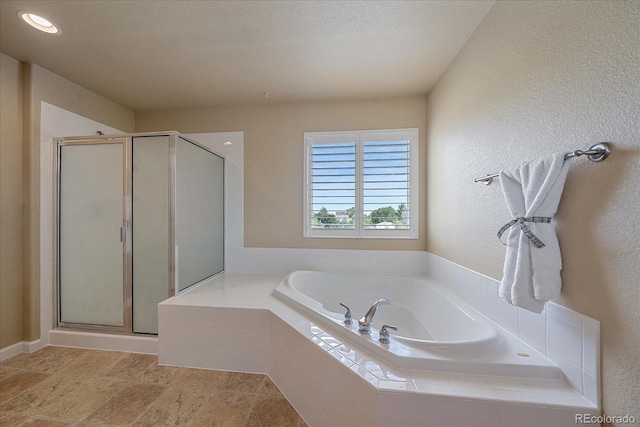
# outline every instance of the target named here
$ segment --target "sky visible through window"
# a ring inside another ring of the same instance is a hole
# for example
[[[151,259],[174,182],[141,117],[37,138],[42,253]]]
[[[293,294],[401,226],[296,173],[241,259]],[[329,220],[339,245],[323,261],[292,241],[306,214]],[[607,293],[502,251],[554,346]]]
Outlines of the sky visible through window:
[[[353,228],[354,209],[356,205],[356,187],[362,186],[362,215],[365,228],[380,228],[373,225],[383,222],[396,224],[393,228],[405,228],[408,223],[409,195],[409,140],[394,141],[365,141],[362,146],[362,176],[356,176],[356,142],[348,142],[317,144],[312,145],[312,214],[315,218],[314,228]],[[318,221],[318,217],[334,218],[326,221]]]

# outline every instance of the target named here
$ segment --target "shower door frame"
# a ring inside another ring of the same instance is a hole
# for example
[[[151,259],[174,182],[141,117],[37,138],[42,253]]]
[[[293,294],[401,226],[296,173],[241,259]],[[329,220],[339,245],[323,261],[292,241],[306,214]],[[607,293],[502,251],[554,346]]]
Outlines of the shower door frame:
[[[169,207],[169,248],[169,268],[168,298],[176,296],[176,256],[175,252],[176,234],[175,219],[176,205],[176,164],[177,154],[176,147],[177,139],[181,138],[223,159],[223,181],[226,164],[225,158],[208,147],[174,131],[108,135],[100,135],[54,138],[55,150],[55,174],[53,182],[54,203],[53,222],[54,226],[53,247],[53,310],[55,314],[52,319],[53,329],[59,329],[141,336],[148,336],[156,334],[133,332],[133,267],[132,232],[133,154],[133,139],[138,137],[169,136],[169,180],[168,184]],[[114,144],[123,143],[123,175],[124,196],[123,207],[123,222],[125,241],[123,245],[123,326],[62,322],[60,298],[60,234],[59,217],[60,207],[61,147],[68,145],[83,145]],[[225,246],[224,219],[223,219],[223,270],[217,274],[224,273]],[[212,275],[186,287],[184,291],[212,277]]]
[[[129,333],[132,329],[132,318],[131,314],[132,302],[132,281],[131,268],[132,264],[131,237],[131,208],[130,204],[132,185],[130,177],[131,173],[131,142],[129,137],[121,135],[117,136],[105,137],[98,136],[94,137],[66,138],[54,139],[55,147],[55,178],[53,183],[54,201],[55,208],[53,214],[54,227],[53,248],[54,260],[53,264],[54,284],[53,294],[54,314],[54,328],[90,331],[110,333]],[[123,199],[122,226],[120,233],[123,246],[123,319],[122,326],[69,322],[62,321],[61,303],[60,256],[61,229],[60,225],[61,165],[62,148],[66,146],[101,145],[114,144],[122,145],[123,159]]]

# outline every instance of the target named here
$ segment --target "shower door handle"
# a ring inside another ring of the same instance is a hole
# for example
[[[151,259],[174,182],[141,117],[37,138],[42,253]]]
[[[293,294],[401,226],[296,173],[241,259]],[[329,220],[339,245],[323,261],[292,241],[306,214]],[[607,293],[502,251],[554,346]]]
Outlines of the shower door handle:
[[[132,197],[128,196],[123,198],[124,206],[125,208],[122,221],[122,227],[120,227],[120,239],[121,243],[127,243],[127,233],[129,222],[127,218],[127,213],[131,213],[131,198]]]

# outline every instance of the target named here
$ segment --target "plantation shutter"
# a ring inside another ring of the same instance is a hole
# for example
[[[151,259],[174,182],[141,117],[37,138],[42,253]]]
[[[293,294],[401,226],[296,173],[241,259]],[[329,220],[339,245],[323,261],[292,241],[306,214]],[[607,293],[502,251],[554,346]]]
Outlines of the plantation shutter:
[[[356,201],[356,142],[330,143],[315,143],[311,145],[311,218],[309,218],[312,229],[332,229],[355,230],[354,212]]]
[[[418,235],[418,129],[403,129],[339,132],[305,132],[305,145],[304,237],[349,238],[401,238],[416,239]]]
[[[365,230],[405,230],[409,229],[410,219],[409,213],[410,205],[410,140],[378,141],[365,141],[363,143],[363,222]]]

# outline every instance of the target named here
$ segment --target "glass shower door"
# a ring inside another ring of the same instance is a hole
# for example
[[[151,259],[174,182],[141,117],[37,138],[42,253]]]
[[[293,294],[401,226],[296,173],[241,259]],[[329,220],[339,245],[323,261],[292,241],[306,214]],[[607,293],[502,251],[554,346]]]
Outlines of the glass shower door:
[[[59,201],[58,212],[58,270],[60,311],[59,315],[61,323],[108,326],[117,329],[124,328],[125,274],[124,240],[123,231],[125,208],[124,204],[125,196],[124,170],[125,158],[124,141],[96,141],[60,145],[59,164],[60,170],[58,186]]]

